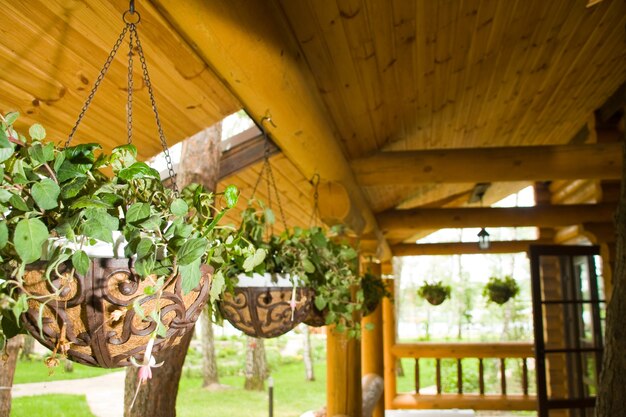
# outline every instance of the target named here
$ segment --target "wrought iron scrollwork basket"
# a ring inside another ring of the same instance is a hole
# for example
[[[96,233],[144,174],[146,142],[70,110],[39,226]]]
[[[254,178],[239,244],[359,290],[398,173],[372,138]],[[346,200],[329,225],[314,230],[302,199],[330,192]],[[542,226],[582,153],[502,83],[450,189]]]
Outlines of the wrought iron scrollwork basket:
[[[159,351],[179,343],[182,336],[192,328],[208,299],[212,269],[204,264],[201,268],[201,279],[199,285],[185,296],[182,291],[180,275],[165,284],[161,295],[145,295],[144,288],[150,285],[150,280],[144,280],[130,271],[128,258],[94,258],[89,272],[84,276],[74,272],[69,261],[58,266],[59,275],[52,271],[52,275],[57,277],[48,281],[45,277],[46,262],[40,262],[29,265],[24,275],[25,289],[36,298],[29,299],[29,308],[23,319],[26,328],[32,336],[52,351],[60,348],[71,359],[82,364],[107,368],[130,365],[130,357],[141,358],[151,335],[155,329],[156,323],[150,316],[155,311],[160,311],[160,320],[167,330],[165,337],[156,337],[153,352]],[[143,311],[141,316],[133,306],[137,302]],[[61,290],[57,296],[55,288]]]

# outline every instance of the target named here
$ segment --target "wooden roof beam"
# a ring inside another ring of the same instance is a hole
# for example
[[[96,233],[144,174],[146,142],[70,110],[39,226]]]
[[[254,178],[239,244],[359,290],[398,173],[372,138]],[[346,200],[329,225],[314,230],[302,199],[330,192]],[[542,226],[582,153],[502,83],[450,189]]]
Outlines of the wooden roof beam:
[[[380,185],[428,183],[459,183],[513,181],[541,181],[561,179],[621,179],[621,160],[622,148],[620,143],[603,143],[601,144],[574,144],[551,146],[510,147],[381,152],[372,156],[353,161],[352,166],[359,182],[363,185]]]
[[[347,190],[352,204],[360,214],[361,218],[348,225],[357,233],[370,232],[377,234],[380,245],[380,257],[385,258],[391,255],[373,214],[335,137],[335,131],[325,111],[319,92],[311,88],[315,84],[297,43],[281,12],[273,2],[251,2],[243,0],[221,0],[202,2],[189,2],[174,0],[153,0],[158,9],[184,39],[188,42],[223,81],[241,102],[248,113],[258,122],[266,115],[271,115],[272,122],[265,125],[276,143],[307,179],[318,173],[323,180],[341,183]]]
[[[480,249],[477,242],[454,242],[423,244],[401,244],[391,245],[391,251],[394,256],[411,256],[434,255],[487,254],[500,254],[524,252],[528,251],[530,244],[554,243],[549,241],[535,240],[521,240],[519,241],[491,241],[489,249]]]
[[[561,205],[526,207],[496,208],[422,208],[406,210],[390,210],[382,213],[377,216],[380,226],[384,231],[395,230],[408,230],[479,227],[521,227],[525,226],[548,227],[568,226],[588,222],[601,222],[612,221],[616,208],[615,204],[580,204],[578,205]]]

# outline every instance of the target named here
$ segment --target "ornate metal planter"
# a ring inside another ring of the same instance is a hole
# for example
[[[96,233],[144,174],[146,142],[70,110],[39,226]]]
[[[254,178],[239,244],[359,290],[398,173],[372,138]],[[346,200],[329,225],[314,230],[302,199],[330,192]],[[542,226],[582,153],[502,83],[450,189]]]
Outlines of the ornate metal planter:
[[[315,305],[315,303],[313,302],[310,310],[307,316],[303,322],[307,325],[313,327],[321,327],[326,325],[326,316],[327,312],[319,310]],[[314,301],[314,297],[313,300]]]
[[[239,286],[235,288],[234,294],[226,293],[219,304],[221,314],[236,328],[250,336],[260,338],[270,338],[277,337],[291,330],[305,319],[311,310],[313,293],[312,289],[300,287],[296,289],[296,304],[292,314],[291,302],[293,287],[289,279],[281,276],[276,276],[274,280],[271,274],[260,275],[256,273],[253,277],[239,276]]]
[[[146,296],[143,289],[149,284],[130,272],[129,259],[119,258],[92,259],[92,267],[87,275],[71,274],[71,263],[61,264],[58,269],[60,276],[51,283],[46,280],[44,274],[47,262],[40,262],[29,267],[24,276],[25,287],[31,294],[44,296],[39,300],[29,300],[29,311],[23,316],[25,325],[30,334],[51,350],[59,346],[67,351],[68,358],[87,365],[109,368],[129,365],[131,356],[141,359],[149,338],[157,324],[149,317],[159,302],[161,320],[167,329],[167,337],[156,339],[153,352],[157,352],[179,343],[182,336],[192,328],[208,298],[212,270],[207,266],[203,266],[200,284],[187,295],[183,295],[179,276],[166,284],[159,301],[156,295]],[[145,312],[145,319],[136,314],[132,306],[137,299]],[[62,288],[60,296],[55,298],[44,298],[55,292],[52,286]],[[38,323],[40,307],[42,311],[41,329]]]

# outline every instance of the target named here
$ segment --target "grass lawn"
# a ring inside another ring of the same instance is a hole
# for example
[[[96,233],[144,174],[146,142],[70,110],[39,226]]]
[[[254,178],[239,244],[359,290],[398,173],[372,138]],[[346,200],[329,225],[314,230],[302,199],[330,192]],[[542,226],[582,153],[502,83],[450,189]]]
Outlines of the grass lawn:
[[[40,395],[40,396],[24,397],[15,398],[12,402],[11,417],[32,417],[36,416],[73,417],[95,417],[90,411],[84,395]]]
[[[230,376],[220,378],[220,382],[232,388],[224,390],[211,392],[201,388],[202,380],[198,377],[190,377],[184,376],[181,381],[177,404],[177,417],[193,417],[201,415],[211,415],[211,417],[266,417],[268,413],[268,392],[251,392],[243,390],[244,376]],[[304,365],[300,363],[281,364],[271,373],[274,380],[274,417],[296,417],[308,410],[320,409],[326,402],[326,382],[325,363],[318,362],[315,367],[316,381],[308,382],[304,381]]]
[[[88,378],[102,375],[117,370],[115,369],[106,369],[91,367],[75,363],[73,365],[73,372],[66,372],[64,368],[63,363],[54,369],[51,375],[48,369],[43,362],[42,358],[30,360],[19,360],[17,364],[14,380],[14,384],[28,383],[33,382],[41,382],[62,380],[73,379]]]

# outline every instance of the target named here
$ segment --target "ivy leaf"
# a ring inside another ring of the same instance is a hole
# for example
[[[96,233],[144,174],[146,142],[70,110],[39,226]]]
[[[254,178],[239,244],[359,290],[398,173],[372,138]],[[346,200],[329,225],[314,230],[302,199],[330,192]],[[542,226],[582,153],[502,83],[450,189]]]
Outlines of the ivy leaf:
[[[185,216],[188,212],[189,208],[187,204],[183,199],[179,198],[176,198],[172,203],[170,209],[172,213],[173,214],[177,216]]]
[[[155,214],[151,216],[146,220],[141,223],[140,224],[141,227],[147,230],[151,230],[155,231],[160,229],[161,221],[161,220],[160,216]]]
[[[28,148],[28,153],[31,159],[40,164],[43,164],[54,159],[54,143],[49,143],[45,145],[38,143],[33,143],[31,147]]]
[[[237,187],[233,185],[230,185],[225,188],[224,194],[227,204],[228,207],[231,208],[235,207],[238,201],[239,195],[239,191]]]
[[[139,222],[146,219],[150,216],[150,205],[147,203],[143,203],[139,202],[131,205],[128,209],[125,216],[128,223],[134,223]]]
[[[70,199],[76,197],[88,181],[88,178],[83,176],[84,177],[77,177],[66,183],[61,187],[61,191],[60,195],[62,199]]]
[[[327,245],[327,239],[323,232],[316,232],[318,233],[314,233],[311,237],[311,241],[315,247],[320,248],[325,248]]]
[[[9,200],[9,202],[13,208],[21,211],[26,212],[30,211],[29,207],[28,206],[21,196],[13,194]]]
[[[125,144],[117,147],[113,149],[110,158],[110,162],[114,172],[118,172],[124,168],[132,165],[136,160],[137,153],[137,149],[134,145],[130,144]]]
[[[193,289],[197,287],[201,279],[201,272],[200,270],[201,260],[202,259],[198,258],[190,263],[186,265],[179,265],[179,272],[181,276],[181,284],[183,295],[190,293]]]
[[[77,250],[72,256],[72,263],[77,272],[82,275],[86,275],[89,270],[90,264],[91,262],[87,254],[82,250]]]
[[[104,241],[106,242],[113,243],[112,234],[113,231],[118,229],[119,223],[119,219],[110,215],[103,209],[94,208],[85,210],[85,216],[86,220],[82,226],[82,231],[86,236]]]
[[[61,183],[76,177],[81,177],[85,176],[86,172],[91,168],[91,164],[77,164],[73,163],[66,159],[60,164],[59,170],[58,168],[57,173],[57,179]]]
[[[325,309],[327,304],[327,302],[325,298],[321,295],[317,294],[315,296],[315,307],[319,310],[321,311]]]
[[[253,270],[257,266],[261,264],[265,260],[266,252],[263,248],[259,248],[255,250],[254,254],[250,256],[245,259],[243,264],[243,268],[245,272],[249,272]]]
[[[142,259],[155,252],[155,247],[151,239],[147,238],[141,238],[141,239],[137,245],[136,250],[136,254],[138,259]]]
[[[154,178],[160,180],[160,173],[143,162],[134,162],[130,167],[119,170],[118,177],[126,181],[144,178]]]
[[[135,270],[141,277],[146,277],[152,274],[155,266],[155,261],[154,256],[150,256],[140,259],[135,262]]]
[[[4,129],[0,128],[0,162],[3,162],[10,158],[13,154],[15,145],[9,141]]]
[[[14,123],[18,118],[20,114],[18,113],[20,112],[9,112],[4,116],[7,125],[13,125]]]
[[[210,295],[210,299],[212,302],[219,299],[223,290],[225,286],[225,278],[221,270],[213,276],[211,284]]]
[[[36,123],[32,125],[29,129],[29,135],[30,135],[32,139],[41,141],[41,140],[45,139],[46,135],[46,132],[42,125]]]
[[[303,267],[305,271],[305,272],[310,274],[315,272],[315,267],[311,261],[309,259],[305,258],[302,262]]]
[[[5,203],[9,201],[13,194],[7,190],[0,188],[0,202]]]
[[[8,233],[9,235],[8,228],[6,222],[7,221],[0,221],[0,249],[4,248],[6,245],[8,241]]]
[[[14,234],[13,241],[17,254],[24,263],[30,263],[40,259],[42,252],[42,246],[49,236],[48,230],[44,223],[38,219],[23,219],[16,225]]]
[[[80,209],[84,208],[89,209],[106,209],[111,208],[111,205],[101,200],[94,199],[87,196],[83,196],[78,199],[73,203],[69,206],[73,209]]]
[[[36,183],[32,187],[31,194],[37,205],[44,210],[48,210],[57,207],[57,200],[60,193],[60,189],[56,182],[50,179],[46,178]]]
[[[208,245],[207,239],[202,238],[195,238],[187,241],[183,244],[178,252],[177,256],[177,260],[179,265],[188,265],[200,259],[204,254]]]
[[[22,331],[19,323],[20,323],[19,319],[15,319],[9,315],[2,315],[0,325],[5,338],[11,338],[21,333]]]

